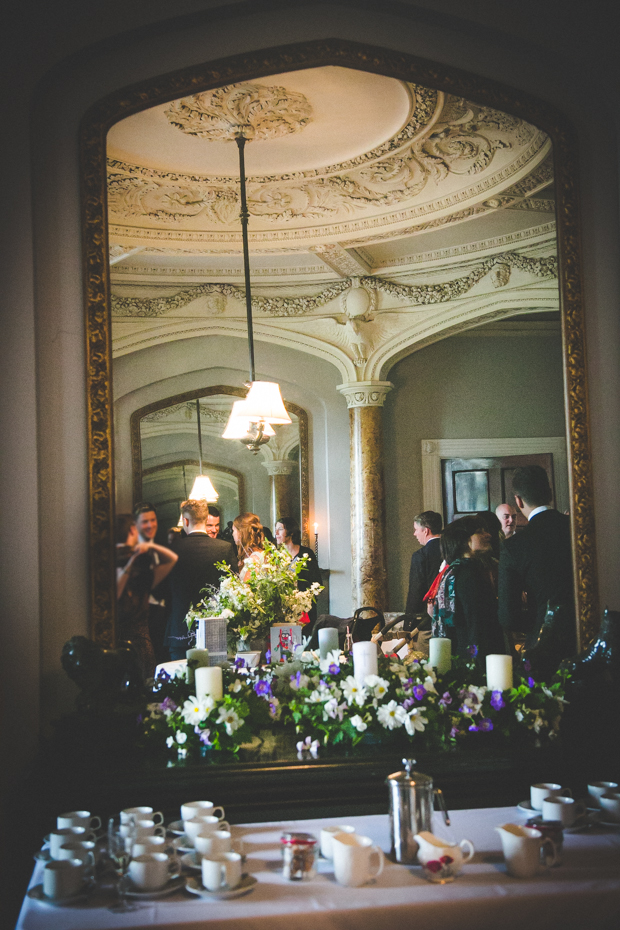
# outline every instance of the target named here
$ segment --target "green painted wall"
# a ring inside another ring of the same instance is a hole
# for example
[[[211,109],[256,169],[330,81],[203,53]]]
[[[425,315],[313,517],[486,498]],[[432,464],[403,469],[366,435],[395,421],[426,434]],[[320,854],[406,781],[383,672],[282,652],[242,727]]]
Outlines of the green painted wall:
[[[387,507],[388,573],[391,611],[404,609],[407,592],[410,556],[418,546],[413,535],[413,516],[423,509],[422,488],[421,440],[554,436],[565,435],[561,343],[560,333],[546,331],[535,335],[483,335],[478,336],[452,337],[411,354],[397,363],[387,376],[395,388],[387,397],[384,410],[384,454]]]

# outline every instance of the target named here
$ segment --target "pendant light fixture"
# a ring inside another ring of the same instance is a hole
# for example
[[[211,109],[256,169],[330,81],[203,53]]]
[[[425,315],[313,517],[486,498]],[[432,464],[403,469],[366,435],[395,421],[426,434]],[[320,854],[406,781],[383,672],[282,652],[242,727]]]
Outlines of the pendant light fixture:
[[[196,406],[198,437],[199,465],[199,473],[195,480],[188,498],[190,500],[205,500],[208,502],[215,503],[219,496],[213,486],[211,481],[207,475],[203,475],[201,422],[199,398],[196,398]]]
[[[239,162],[241,209],[240,215],[242,234],[246,308],[248,335],[249,361],[249,390],[245,399],[234,403],[233,408],[223,438],[238,439],[242,442],[255,454],[274,432],[273,425],[287,424],[292,422],[284,405],[278,384],[273,382],[255,381],[254,348],[248,238],[248,228],[249,212],[247,207],[244,151],[246,139],[241,130],[235,137],[239,153]]]

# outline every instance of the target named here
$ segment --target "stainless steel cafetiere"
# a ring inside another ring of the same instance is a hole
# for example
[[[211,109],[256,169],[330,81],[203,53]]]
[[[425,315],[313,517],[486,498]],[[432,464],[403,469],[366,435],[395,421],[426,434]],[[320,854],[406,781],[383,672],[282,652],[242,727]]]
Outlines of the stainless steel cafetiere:
[[[434,789],[432,777],[412,770],[416,760],[402,759],[405,770],[389,775],[386,781],[390,794],[390,812],[392,855],[397,862],[408,864],[417,864],[418,843],[413,837],[423,831],[431,831],[431,823],[435,796],[443,813],[446,825],[450,826],[450,820],[441,789]]]

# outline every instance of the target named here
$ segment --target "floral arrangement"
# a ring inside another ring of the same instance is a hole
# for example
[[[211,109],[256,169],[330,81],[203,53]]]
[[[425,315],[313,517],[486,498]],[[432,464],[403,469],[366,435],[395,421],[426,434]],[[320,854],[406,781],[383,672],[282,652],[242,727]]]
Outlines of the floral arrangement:
[[[190,630],[194,627],[196,619],[204,617],[223,616],[228,620],[227,630],[232,650],[238,640],[254,639],[268,636],[270,628],[273,624],[299,623],[307,613],[322,587],[315,582],[305,591],[298,590],[297,577],[307,562],[306,556],[293,562],[286,548],[278,548],[266,540],[263,559],[248,562],[248,569],[243,580],[228,566],[223,563],[218,564],[224,575],[218,589],[205,589],[204,599],[187,613],[186,622]]]
[[[355,677],[351,656],[335,651],[322,660],[315,652],[299,652],[292,662],[253,669],[240,668],[242,661],[224,672],[224,697],[218,702],[209,698],[199,701],[183,679],[159,678],[141,720],[143,743],[179,756],[225,750],[234,753],[275,722],[301,737],[296,744],[300,758],[315,758],[325,746],[342,744],[355,746],[363,740],[391,744],[415,741],[422,749],[451,748],[487,740],[489,734],[513,740],[519,736],[537,746],[558,736],[568,672],[559,671],[549,683],[535,682],[526,663],[515,675],[514,688],[501,692],[487,689],[485,673],[472,648],[472,655],[453,659],[452,669],[442,676],[421,660],[401,661],[397,656],[379,657],[378,675],[367,676],[361,683]]]
[[[269,726],[279,714],[278,701],[273,696],[269,687],[254,680],[252,674],[239,675],[236,667],[223,671],[224,695],[219,701],[209,696],[198,699],[194,688],[187,683],[184,673],[171,678],[166,672],[161,672],[155,682],[147,704],[139,719],[142,746],[154,748],[184,760],[191,754],[206,755],[208,751],[236,754],[244,743],[250,743],[256,731]]]

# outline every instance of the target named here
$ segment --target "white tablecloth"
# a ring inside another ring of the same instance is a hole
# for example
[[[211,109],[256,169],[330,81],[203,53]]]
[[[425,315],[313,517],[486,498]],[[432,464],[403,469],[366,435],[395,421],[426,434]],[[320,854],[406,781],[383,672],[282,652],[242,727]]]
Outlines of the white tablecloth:
[[[419,867],[405,867],[387,862],[382,875],[373,883],[357,889],[343,888],[336,883],[329,863],[321,861],[315,881],[290,883],[281,876],[279,842],[282,829],[292,827],[317,834],[323,824],[348,822],[389,852],[389,820],[388,815],[233,826],[236,836],[243,835],[249,871],[259,880],[252,893],[232,901],[201,900],[182,890],[167,899],[138,902],[128,913],[109,911],[110,899],[96,894],[87,902],[62,908],[26,898],[17,926],[18,930],[98,930],[108,928],[178,927],[186,930],[340,930],[396,930],[410,927],[419,930],[526,930],[558,928],[583,930],[620,928],[620,831],[599,827],[564,835],[563,864],[531,880],[519,880],[506,875],[496,826],[506,822],[524,823],[525,818],[514,808],[453,811],[451,828],[444,827],[441,814],[434,814],[433,831],[451,840],[471,839],[477,852],[453,883],[441,886],[424,881]],[[30,887],[41,881],[42,864],[37,862]]]

